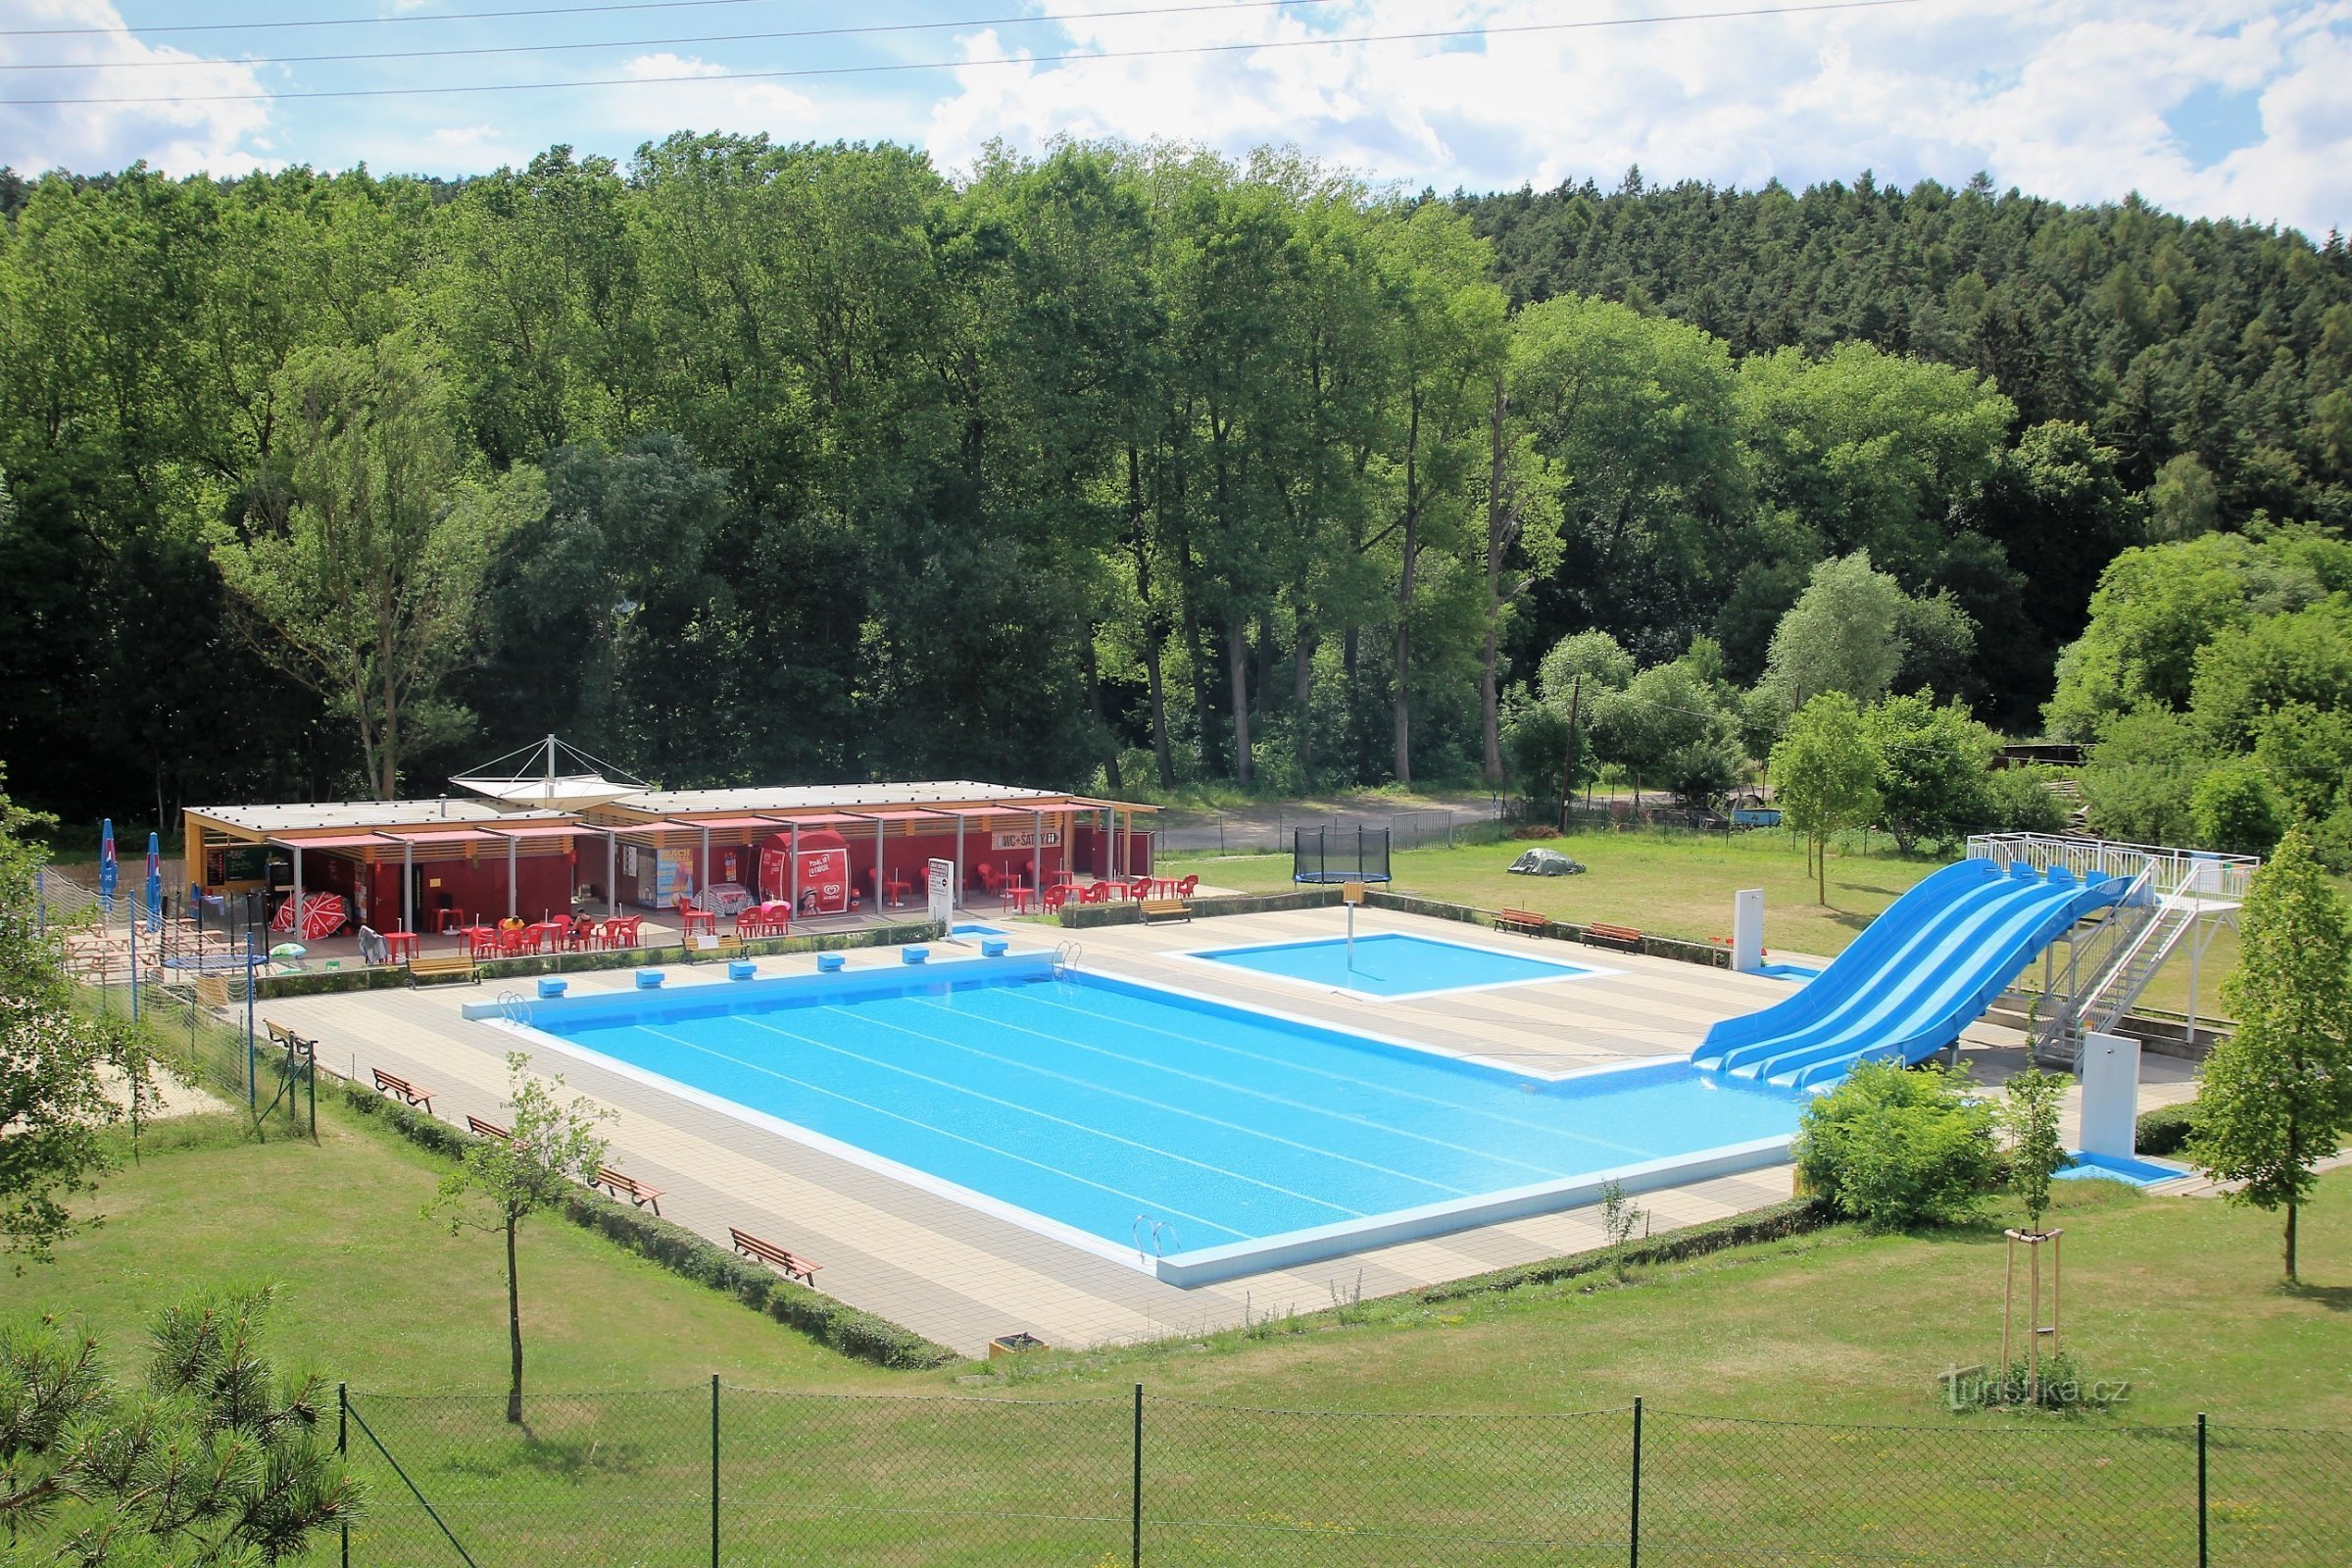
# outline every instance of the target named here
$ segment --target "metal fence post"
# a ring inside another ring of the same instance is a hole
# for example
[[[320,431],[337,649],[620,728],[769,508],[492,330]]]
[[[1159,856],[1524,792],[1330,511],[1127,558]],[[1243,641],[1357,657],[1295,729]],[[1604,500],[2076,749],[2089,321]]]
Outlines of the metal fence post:
[[[2199,1411],[2196,1426],[2197,1514],[2197,1559],[2199,1568],[2208,1568],[2209,1562],[2207,1416]]]
[[[347,1383],[339,1382],[337,1386],[338,1422],[336,1447],[339,1458],[347,1456],[348,1411]],[[347,1518],[340,1526],[340,1556],[341,1568],[349,1568],[350,1559],[349,1543],[349,1527]]]
[[[1639,1568],[1640,1554],[1643,1410],[1642,1396],[1636,1396],[1633,1405],[1633,1430],[1629,1528],[1629,1568]]]
[[[710,1378],[710,1542],[711,1568],[718,1568],[720,1558],[720,1375],[712,1374]]]
[[[1141,1568],[1143,1542],[1144,1420],[1145,1386],[1139,1382],[1134,1387],[1131,1499],[1131,1568]]]

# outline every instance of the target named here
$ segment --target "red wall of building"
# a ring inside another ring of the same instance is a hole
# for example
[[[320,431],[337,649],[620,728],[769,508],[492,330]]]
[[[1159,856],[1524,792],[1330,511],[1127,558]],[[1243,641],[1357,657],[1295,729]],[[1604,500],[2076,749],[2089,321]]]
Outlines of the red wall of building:
[[[463,859],[416,861],[420,884],[416,905],[416,929],[430,933],[438,926],[434,913],[443,899],[469,922],[477,916],[494,921],[508,914],[507,861],[503,853],[486,853],[472,864]],[[530,919],[570,910],[573,870],[564,856],[518,856],[515,862],[516,910]],[[370,866],[370,925],[383,932],[400,928],[402,919],[400,861]]]

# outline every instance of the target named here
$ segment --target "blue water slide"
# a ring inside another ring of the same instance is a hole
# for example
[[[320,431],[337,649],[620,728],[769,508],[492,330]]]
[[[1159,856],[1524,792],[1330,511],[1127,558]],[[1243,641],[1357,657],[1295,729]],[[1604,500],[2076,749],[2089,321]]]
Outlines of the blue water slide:
[[[1721,1021],[1712,1026],[1691,1058],[1701,1068],[1722,1068],[1724,1054],[1735,1048],[1779,1038],[1819,1020],[1852,990],[1885,967],[1890,956],[1927,922],[1963,895],[2000,877],[1999,869],[1986,860],[1965,859],[1939,869],[1908,891],[1870,923],[1820,974],[1779,1003],[1752,1013]]]
[[[2004,872],[1984,861],[1963,861],[1931,876],[1899,899],[1821,975],[1795,995],[1760,1012],[1715,1025],[1691,1058],[1700,1067],[1784,1088],[1827,1090],[1859,1059],[1896,1059],[1914,1064],[1948,1047],[2035,956],[2089,912],[2119,902],[2130,886],[2128,878],[2083,885],[2062,866],[2042,875],[2020,863]]]

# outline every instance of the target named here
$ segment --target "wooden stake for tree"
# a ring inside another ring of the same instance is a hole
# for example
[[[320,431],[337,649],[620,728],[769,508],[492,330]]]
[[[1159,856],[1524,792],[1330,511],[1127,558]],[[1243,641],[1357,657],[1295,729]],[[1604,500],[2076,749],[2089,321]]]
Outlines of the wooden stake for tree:
[[[2029,1312],[2027,1403],[2038,1404],[2041,1341],[2046,1334],[2051,1354],[2059,1349],[2062,1286],[2062,1228],[2044,1232],[2005,1231],[2007,1246],[2001,1363],[2004,1384],[2012,1364],[2012,1329],[2017,1248],[2022,1242],[2029,1251]],[[2046,1326],[2040,1319],[2041,1288],[2040,1248],[2045,1242],[2051,1244],[2051,1316]]]

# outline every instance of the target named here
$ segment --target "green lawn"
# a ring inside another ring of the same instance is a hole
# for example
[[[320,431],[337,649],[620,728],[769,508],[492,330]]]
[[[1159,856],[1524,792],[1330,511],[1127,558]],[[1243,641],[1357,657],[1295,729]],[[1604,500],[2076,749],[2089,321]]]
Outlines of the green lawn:
[[[502,1241],[423,1217],[445,1164],[378,1128],[331,1115],[321,1106],[319,1145],[276,1138],[265,1145],[214,1142],[152,1152],[109,1177],[89,1208],[105,1219],[58,1248],[57,1263],[0,1283],[0,1298],[65,1313],[99,1333],[124,1368],[134,1367],[146,1319],[189,1284],[275,1284],[284,1288],[270,1335],[283,1363],[323,1369],[356,1385],[436,1393],[503,1388],[508,1358]],[[550,1390],[673,1388],[717,1372],[733,1380],[774,1387],[862,1388],[888,1385],[889,1375],[824,1348],[707,1289],[688,1283],[551,1214],[530,1220],[520,1236],[527,1378]],[[176,1138],[166,1122],[160,1143]]]
[[[486,1239],[453,1239],[418,1215],[439,1166],[376,1128],[329,1122],[321,1142],[160,1150],[109,1180],[96,1205],[109,1220],[8,1287],[9,1301],[64,1311],[107,1333],[127,1368],[146,1313],[196,1282],[277,1281],[288,1291],[277,1328],[285,1357],[351,1380],[360,1411],[480,1562],[707,1562],[710,1372],[722,1375],[722,1523],[730,1541],[790,1539],[808,1561],[998,1564],[1123,1560],[1132,1457],[1132,1384],[1149,1385],[1146,1497],[1155,1560],[1196,1564],[1621,1562],[1630,1400],[1646,1398],[1644,1543],[1658,1560],[1808,1562],[1839,1542],[1966,1561],[2171,1561],[2189,1541],[2187,1426],[2201,1409],[2216,1419],[2217,1563],[2322,1563],[2352,1559],[2352,1437],[2281,1438],[2253,1428],[2352,1429],[2352,1172],[2330,1176],[2305,1218],[2306,1290],[2277,1287],[2277,1220],[2206,1201],[2146,1200],[2110,1186],[2062,1186],[2068,1344],[2096,1375],[2132,1381],[2119,1412],[2077,1420],[1951,1415],[1937,1401],[1938,1370],[1990,1357],[1998,1344],[2002,1255],[1995,1225],[1934,1237],[1870,1237],[1845,1228],[1637,1273],[1624,1286],[1578,1281],[1444,1303],[1387,1302],[1158,1348],[1058,1356],[1013,1378],[881,1372],[837,1356],[720,1297],[675,1280],[555,1219],[533,1224],[524,1250],[534,1393],[524,1430],[500,1419],[504,1359],[498,1255]],[[378,1515],[353,1539],[355,1564],[454,1561],[399,1477],[362,1444]],[[1396,1422],[1314,1415],[1315,1410],[1392,1411]],[[2272,1451],[2284,1452],[2291,1486],[2269,1475]],[[1825,1421],[1909,1428],[1863,1435]]]
[[[1524,906],[1566,921],[1607,921],[1690,941],[1729,935],[1734,893],[1744,888],[1765,889],[1767,948],[1823,956],[1834,956],[1877,914],[1944,860],[1895,855],[1881,835],[1869,851],[1833,852],[1828,861],[1828,905],[1820,903],[1800,840],[1770,830],[1723,836],[1647,831],[1581,833],[1545,842],[1591,868],[1581,876],[1547,879],[1509,875],[1504,868],[1529,844],[1518,841],[1398,852],[1393,857],[1394,891],[1487,908]],[[1290,857],[1193,855],[1165,858],[1214,886],[1255,893],[1290,890]],[[2209,1018],[2221,1010],[2219,985],[2237,961],[2237,934],[2224,928],[2203,958],[2198,983],[2199,1014]],[[2189,972],[2184,953],[2168,965],[2141,999],[2149,1006],[2181,1011],[2188,1002]]]

